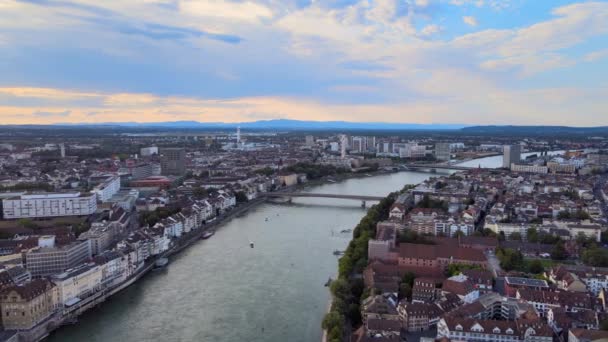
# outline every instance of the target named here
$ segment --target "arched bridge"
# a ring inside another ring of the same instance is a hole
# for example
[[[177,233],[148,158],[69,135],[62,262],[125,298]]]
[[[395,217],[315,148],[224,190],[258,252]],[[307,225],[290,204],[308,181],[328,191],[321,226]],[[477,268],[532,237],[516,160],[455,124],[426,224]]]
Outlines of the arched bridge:
[[[270,193],[264,193],[260,196],[268,198],[286,198],[290,200],[295,197],[312,198],[330,198],[337,199],[358,200],[362,201],[362,206],[365,207],[367,201],[380,201],[385,197],[376,196],[354,195],[333,194],[315,193],[289,192],[272,192]]]

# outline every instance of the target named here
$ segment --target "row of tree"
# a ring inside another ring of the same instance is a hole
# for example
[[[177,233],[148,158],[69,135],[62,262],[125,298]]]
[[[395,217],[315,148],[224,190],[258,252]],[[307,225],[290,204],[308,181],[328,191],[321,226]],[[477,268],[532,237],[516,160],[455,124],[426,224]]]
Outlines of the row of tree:
[[[328,333],[328,342],[340,342],[347,327],[361,325],[360,303],[367,295],[364,291],[365,287],[361,275],[368,262],[367,255],[368,241],[375,236],[377,223],[388,218],[390,208],[399,193],[392,193],[370,209],[355,228],[353,232],[353,237],[339,263],[339,277],[331,283],[330,289],[333,296],[333,301],[330,312],[325,316],[322,326]]]

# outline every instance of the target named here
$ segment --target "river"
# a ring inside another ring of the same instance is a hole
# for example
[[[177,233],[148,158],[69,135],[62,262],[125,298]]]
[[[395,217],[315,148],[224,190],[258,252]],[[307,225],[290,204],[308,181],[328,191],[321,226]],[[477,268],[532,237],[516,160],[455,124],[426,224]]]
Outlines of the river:
[[[62,327],[53,333],[48,340],[53,342],[80,341],[96,342],[117,341],[204,341],[225,342],[244,341],[297,342],[319,341],[322,333],[320,326],[329,301],[329,293],[324,283],[337,272],[337,257],[332,254],[334,250],[344,250],[351,239],[351,233],[339,233],[345,229],[352,229],[365,213],[359,201],[326,199],[301,198],[288,205],[265,203],[224,224],[211,239],[199,242],[172,258],[166,270],[150,273],[133,285],[82,316],[76,325]],[[371,177],[359,178],[307,188],[311,192],[365,195],[384,195],[400,189],[405,185],[420,183],[434,174],[415,172],[401,172]],[[256,247],[250,248],[249,241],[253,241]]]

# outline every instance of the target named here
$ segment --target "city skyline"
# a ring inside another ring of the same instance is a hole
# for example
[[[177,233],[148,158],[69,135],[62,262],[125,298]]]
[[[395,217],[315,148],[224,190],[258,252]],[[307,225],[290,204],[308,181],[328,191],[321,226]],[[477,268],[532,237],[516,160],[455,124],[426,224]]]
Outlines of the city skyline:
[[[131,1],[80,1],[11,0],[0,3],[0,73],[0,116],[5,124],[26,124],[181,121],[222,122],[245,122],[276,119],[329,121],[480,125],[493,124],[590,126],[608,125],[606,72],[608,64],[608,3],[597,1],[452,0],[302,1],[177,1],[161,0]]]

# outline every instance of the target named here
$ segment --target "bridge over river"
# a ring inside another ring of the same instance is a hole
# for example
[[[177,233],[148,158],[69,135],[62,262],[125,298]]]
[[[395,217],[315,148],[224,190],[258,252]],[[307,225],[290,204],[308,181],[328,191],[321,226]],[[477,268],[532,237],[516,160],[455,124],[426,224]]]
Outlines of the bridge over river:
[[[337,199],[356,200],[360,200],[362,207],[365,207],[367,201],[381,201],[384,197],[375,196],[357,195],[332,194],[320,193],[289,192],[273,192],[271,193],[267,193],[261,194],[262,197],[271,198],[287,198],[290,202],[292,198],[302,197],[313,198],[332,198]]]
[[[433,172],[437,170],[453,170],[464,171],[474,169],[473,167],[461,166],[454,164],[403,164],[403,168],[404,167],[409,170],[429,170]]]

